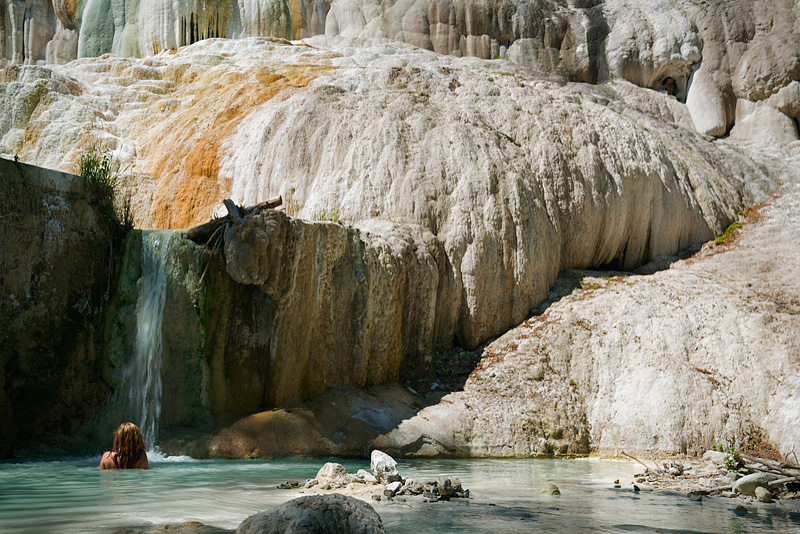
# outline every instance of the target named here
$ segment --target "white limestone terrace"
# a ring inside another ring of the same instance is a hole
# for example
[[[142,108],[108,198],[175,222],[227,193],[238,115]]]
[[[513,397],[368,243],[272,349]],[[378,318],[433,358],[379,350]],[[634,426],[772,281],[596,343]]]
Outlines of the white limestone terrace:
[[[110,53],[124,57],[145,57],[210,38],[241,38],[267,36],[284,39],[299,39],[322,35],[337,39],[388,39],[447,55],[505,59],[575,81],[597,83],[612,79],[623,80],[672,95],[687,106],[696,130],[705,134],[784,143],[798,138],[798,89],[794,88],[777,103],[769,98],[800,78],[800,4],[793,0],[538,0],[501,0],[458,1],[404,0],[388,4],[374,0],[335,0],[329,4],[313,0],[239,0],[235,2],[166,2],[162,0],[38,0],[21,4],[19,0],[4,0],[0,5],[0,59],[0,64],[60,63]]]
[[[623,84],[569,84],[509,62],[454,57],[382,41],[351,47],[322,47],[322,39],[301,44],[253,38],[242,40],[208,40],[146,59],[105,56],[52,67],[31,66],[6,69],[0,91],[2,107],[11,111],[0,124],[3,152],[58,169],[73,167],[84,147],[100,143],[118,156],[126,173],[125,187],[133,193],[139,227],[181,228],[207,221],[223,197],[250,204],[281,194],[290,213],[308,218],[327,213],[357,224],[372,219],[422,226],[441,242],[452,266],[442,276],[456,284],[459,339],[469,347],[518,323],[544,298],[560,270],[613,263],[625,269],[722,233],[743,204],[757,202],[774,187],[773,159],[728,143],[715,143],[668,120],[672,97]],[[626,102],[648,100],[660,111],[655,118]]]

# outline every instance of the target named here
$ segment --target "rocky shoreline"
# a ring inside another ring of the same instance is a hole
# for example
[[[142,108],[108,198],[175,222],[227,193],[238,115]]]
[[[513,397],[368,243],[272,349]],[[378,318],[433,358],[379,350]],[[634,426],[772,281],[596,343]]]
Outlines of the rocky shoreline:
[[[684,493],[689,500],[694,501],[717,497],[737,500],[742,504],[769,503],[779,500],[800,500],[800,466],[779,459],[761,458],[730,449],[706,451],[701,457],[675,458],[651,462],[651,467],[639,459],[635,459],[646,470],[635,474],[629,480],[620,479],[614,480],[614,487],[619,489],[626,485],[636,492],[640,491],[640,486],[654,490],[667,490]],[[775,457],[774,452],[767,450],[767,455]]]
[[[396,461],[390,456],[378,450],[373,450],[370,459],[370,472],[360,468],[356,473],[348,473],[342,464],[331,462],[324,464],[315,477],[304,482],[292,481],[279,485],[278,489],[293,489],[304,488],[312,490],[316,494],[342,494],[373,502],[415,502],[426,503],[470,498],[470,490],[463,487],[460,479],[450,476],[441,476],[434,479],[416,480],[402,476],[398,470]]]

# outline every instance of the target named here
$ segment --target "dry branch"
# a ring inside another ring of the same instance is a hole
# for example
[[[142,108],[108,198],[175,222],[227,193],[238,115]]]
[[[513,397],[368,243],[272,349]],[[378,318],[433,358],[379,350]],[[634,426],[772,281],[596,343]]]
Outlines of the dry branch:
[[[646,470],[651,471],[653,471],[653,469],[649,467],[640,460],[628,454],[624,451],[621,451],[621,454],[637,462],[643,466],[644,466]]]
[[[282,197],[278,196],[248,208],[236,206],[234,202],[230,199],[225,199],[223,202],[229,214],[219,218],[215,218],[205,223],[192,228],[187,231],[187,237],[191,240],[199,244],[210,244],[211,239],[220,227],[231,221],[236,222],[240,222],[243,217],[254,214],[266,209],[274,209],[282,204]]]

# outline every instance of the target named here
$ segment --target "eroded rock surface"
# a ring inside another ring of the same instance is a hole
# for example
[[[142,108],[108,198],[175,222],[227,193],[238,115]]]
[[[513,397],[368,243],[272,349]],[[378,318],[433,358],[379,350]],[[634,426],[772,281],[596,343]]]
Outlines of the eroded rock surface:
[[[4,145],[62,166],[80,157],[79,139],[98,139],[135,172],[126,178],[140,224],[185,225],[207,218],[224,195],[249,205],[281,193],[289,213],[311,218],[348,220],[384,241],[404,263],[418,272],[412,289],[427,296],[438,286],[434,321],[422,318],[435,343],[454,338],[469,348],[523,320],[547,293],[559,270],[609,264],[629,268],[722,232],[743,203],[752,203],[771,188],[770,160],[728,144],[717,144],[663,120],[672,115],[668,97],[654,93],[661,119],[644,114],[627,103],[633,93],[626,88],[563,85],[507,63],[455,58],[385,45],[335,51],[250,39],[238,41],[204,41],[178,52],[144,60],[99,58],[56,68],[28,67],[6,69],[0,96],[13,112],[0,131]],[[239,238],[243,253],[227,250],[235,281],[256,285],[290,305],[294,295],[267,273],[270,262],[281,261],[281,271],[318,253],[302,247],[283,259],[248,254],[287,225],[276,220]],[[320,246],[335,258],[349,248],[344,233],[328,227]],[[431,346],[425,332],[404,342]]]
[[[306,496],[294,499],[264,512],[251,516],[244,520],[236,530],[237,534],[275,534],[291,532],[315,534],[380,534],[385,532],[380,516],[369,504],[353,497],[335,494]]]
[[[760,221],[745,224],[734,244],[706,247],[699,257],[674,263],[670,269],[647,276],[592,277],[590,272],[569,275],[582,282],[578,288],[487,347],[481,362],[461,392],[452,393],[372,444],[385,450],[414,455],[526,456],[539,453],[595,451],[610,453],[632,450],[698,454],[717,440],[744,445],[766,440],[788,453],[799,438],[796,425],[789,424],[800,409],[795,393],[800,369],[800,348],[797,337],[800,302],[797,286],[800,225],[800,183],[796,174],[797,144],[786,166],[780,198],[759,210]]]
[[[86,450],[86,433],[80,431],[92,420],[111,391],[102,378],[105,367],[103,348],[105,317],[115,273],[112,255],[119,244],[113,232],[114,226],[84,187],[83,180],[75,176],[0,159],[0,322],[0,421],[0,458],[39,453],[44,449],[51,454],[79,454]]]
[[[503,0],[456,2],[449,0],[406,0],[390,3],[373,0],[335,0],[329,3],[309,0],[241,0],[226,3],[149,0],[109,0],[33,1],[9,0],[0,5],[0,21],[5,29],[0,56],[15,64],[62,63],[81,57],[94,57],[109,53],[126,57],[142,57],[177,49],[204,39],[267,36],[282,39],[299,39],[322,35],[338,40],[386,39],[448,55],[489,59],[499,58],[589,84],[617,78],[672,95],[687,105],[699,133],[722,137],[745,116],[737,108],[737,101],[762,102],[800,76],[800,9],[793,0],[607,0],[603,1]]]

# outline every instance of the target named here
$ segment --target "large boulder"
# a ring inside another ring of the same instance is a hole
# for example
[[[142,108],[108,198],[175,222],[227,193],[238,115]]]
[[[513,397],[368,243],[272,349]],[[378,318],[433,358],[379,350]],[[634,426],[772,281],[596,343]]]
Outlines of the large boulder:
[[[380,516],[369,504],[352,497],[336,494],[301,497],[287,502],[268,511],[259,513],[245,519],[236,530],[236,534],[287,534],[291,533],[314,534],[381,534],[385,532]]]

